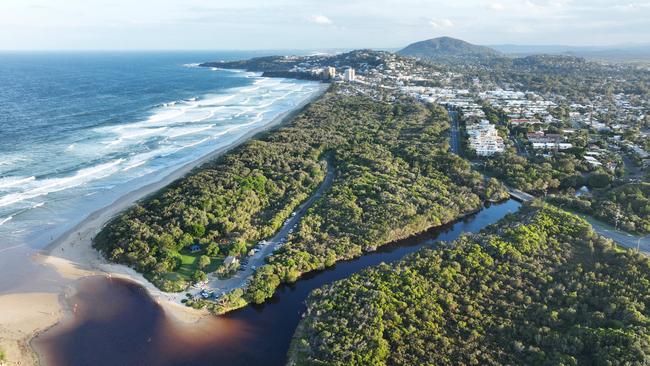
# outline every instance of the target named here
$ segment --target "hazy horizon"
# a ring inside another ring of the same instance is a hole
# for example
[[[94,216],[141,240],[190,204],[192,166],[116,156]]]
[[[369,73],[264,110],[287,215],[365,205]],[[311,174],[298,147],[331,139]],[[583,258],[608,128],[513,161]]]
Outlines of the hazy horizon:
[[[193,0],[182,2],[171,0],[132,2],[125,0],[80,1],[8,0],[0,4],[0,50],[16,51],[67,50],[196,50],[308,50],[370,48],[379,49],[395,49],[416,41],[443,36],[448,36],[483,45],[570,46],[611,46],[648,44],[650,37],[650,0],[593,1],[583,0],[470,0],[452,4],[441,1],[405,0],[359,1],[347,2],[336,0],[325,3],[316,1],[278,0],[270,4],[257,0],[228,1],[218,4],[205,0]]]

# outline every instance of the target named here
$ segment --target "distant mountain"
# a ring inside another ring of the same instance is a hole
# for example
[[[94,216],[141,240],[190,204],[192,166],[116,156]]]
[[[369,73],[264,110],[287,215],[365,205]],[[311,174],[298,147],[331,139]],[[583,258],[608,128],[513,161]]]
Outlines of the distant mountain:
[[[414,43],[409,45],[405,48],[397,52],[399,55],[415,57],[435,61],[474,60],[479,61],[483,61],[501,57],[501,54],[497,51],[488,47],[475,45],[461,40],[448,37],[440,37]]]
[[[595,60],[618,61],[650,61],[650,44],[632,44],[630,45],[592,46],[541,45],[491,45],[490,47],[510,56],[519,57],[538,54],[567,55],[575,56]]]

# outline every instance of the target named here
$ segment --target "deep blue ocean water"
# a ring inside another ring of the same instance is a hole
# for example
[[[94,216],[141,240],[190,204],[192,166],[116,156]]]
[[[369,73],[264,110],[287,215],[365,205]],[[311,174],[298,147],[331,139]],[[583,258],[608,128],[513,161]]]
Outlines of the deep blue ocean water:
[[[229,52],[177,53],[0,53],[0,251],[19,246],[41,248],[94,211],[109,204],[128,192],[160,179],[179,167],[234,141],[252,129],[268,123],[312,95],[320,87],[315,83],[292,80],[263,78],[254,73],[196,67],[202,61],[250,58],[261,53]]]

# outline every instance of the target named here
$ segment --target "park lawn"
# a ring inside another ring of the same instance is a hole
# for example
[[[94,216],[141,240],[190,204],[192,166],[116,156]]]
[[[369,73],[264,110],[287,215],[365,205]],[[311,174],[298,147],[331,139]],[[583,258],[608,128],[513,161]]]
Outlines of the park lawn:
[[[166,277],[171,280],[179,279],[177,278],[180,277],[185,280],[190,280],[192,276],[198,268],[198,258],[206,252],[202,250],[194,253],[188,250],[184,250],[180,252],[181,258],[181,265],[176,272],[168,273]],[[210,273],[215,271],[223,262],[223,257],[219,256],[215,257],[210,257],[211,263],[207,267],[202,270],[206,273]]]

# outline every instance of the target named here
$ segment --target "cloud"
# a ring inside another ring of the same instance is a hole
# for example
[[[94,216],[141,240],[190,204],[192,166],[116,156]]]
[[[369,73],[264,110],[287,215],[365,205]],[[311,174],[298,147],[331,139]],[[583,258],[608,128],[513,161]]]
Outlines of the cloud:
[[[430,19],[428,23],[429,23],[429,25],[436,29],[449,28],[454,26],[454,23],[449,19]]]
[[[324,25],[328,25],[333,23],[331,19],[324,15],[313,15],[310,17],[310,21],[314,23]]]
[[[488,3],[487,7],[489,10],[498,11],[504,10],[505,8],[503,4],[498,2],[494,2],[489,4]]]
[[[529,6],[538,7],[549,7],[560,8],[564,7],[568,5],[573,1],[571,0],[526,0],[526,2]]]
[[[632,3],[622,4],[618,4],[613,6],[614,9],[625,11],[640,11],[646,9],[650,9],[650,3],[649,3],[630,2]]]

